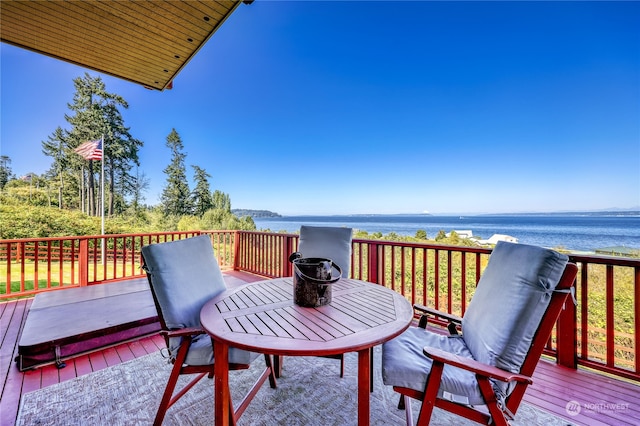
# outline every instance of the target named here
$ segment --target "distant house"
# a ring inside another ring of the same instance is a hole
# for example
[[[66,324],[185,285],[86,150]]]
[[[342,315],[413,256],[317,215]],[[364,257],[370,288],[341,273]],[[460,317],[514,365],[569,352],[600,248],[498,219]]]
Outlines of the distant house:
[[[489,244],[493,245],[497,244],[498,241],[504,241],[514,243],[518,243],[518,239],[514,237],[508,235],[500,234],[494,234],[494,235],[489,238],[490,239],[482,240],[478,240],[478,243],[483,244]]]
[[[471,230],[455,230],[451,231],[454,232],[461,238],[473,238],[473,231]],[[451,237],[451,233],[449,233],[448,235],[447,233],[447,237]]]

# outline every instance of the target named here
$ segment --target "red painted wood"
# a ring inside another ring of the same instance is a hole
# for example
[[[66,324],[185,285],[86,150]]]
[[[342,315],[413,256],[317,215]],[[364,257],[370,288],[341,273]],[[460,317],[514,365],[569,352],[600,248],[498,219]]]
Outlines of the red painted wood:
[[[150,335],[149,340],[155,344],[155,348],[150,347],[148,353],[153,353],[166,347],[166,344],[164,339],[165,338],[158,334],[155,335],[151,336]]]
[[[358,352],[358,425],[361,426],[370,424],[370,375],[370,365],[371,361],[370,359],[372,351],[369,349],[363,349]]]
[[[614,323],[614,282],[613,265],[607,265],[606,268],[606,343],[606,365],[609,367],[613,367],[615,363],[614,354],[614,337],[615,339],[614,330],[615,332]]]
[[[46,387],[55,384],[59,383],[59,375],[58,368],[54,365],[48,365],[41,368],[40,371],[42,376],[41,379],[41,387]]]
[[[79,286],[87,286],[89,279],[89,261],[88,244],[88,240],[84,239],[80,241],[79,260],[78,258],[79,266]]]
[[[219,344],[214,346],[214,359],[218,360],[214,364],[214,390],[215,394],[214,413],[214,424],[224,426],[228,426],[230,415],[230,400],[229,379],[228,374],[229,370],[228,365],[228,345]]]
[[[92,370],[93,371],[98,371],[103,369],[107,367],[108,366],[104,356],[104,352],[99,352],[95,353],[89,354],[89,359],[91,364]]]
[[[20,399],[22,395],[22,385],[23,373],[17,373],[16,376],[12,375],[8,376],[4,384],[4,387],[2,391],[2,396],[0,399],[0,425],[13,425],[15,422],[18,410]]]
[[[534,374],[534,382],[525,395],[524,401],[537,407],[582,425],[638,424],[637,420],[640,416],[640,385],[599,374],[597,371],[575,370],[560,367],[553,362],[542,360],[538,365]],[[3,337],[0,343],[0,372],[4,385],[0,399],[0,425],[10,425],[14,424],[22,394],[28,391],[39,389],[42,384],[42,374],[38,371],[26,373],[19,372],[13,359],[21,326],[33,299],[23,299],[18,301],[0,302],[0,313],[1,319],[0,336]],[[613,413],[607,412],[582,411],[575,419],[566,416],[565,406],[569,398],[577,397],[585,398],[583,403],[597,400],[614,401],[627,405],[628,409]],[[87,354],[66,361],[67,367],[58,371],[60,383],[93,371]],[[123,344],[135,358],[157,352],[159,347],[164,347],[164,342],[161,336],[157,335]],[[237,277],[248,276],[255,282],[255,275],[240,271],[234,271]],[[121,346],[117,346],[116,350],[123,361]],[[150,348],[150,353],[144,348]]]
[[[276,355],[309,356],[336,355],[358,351],[358,425],[369,425],[370,409],[370,348],[402,333],[412,323],[413,311],[411,304],[401,295],[384,287],[362,281],[343,279],[332,285],[332,304],[314,308],[300,307],[293,302],[293,287],[291,278],[280,278],[253,283],[227,290],[205,304],[201,312],[201,323],[215,341],[214,347],[215,355],[215,424],[226,425],[229,420],[227,411],[229,403],[227,350],[229,345],[261,353]],[[376,312],[372,313],[362,307],[370,307]]]
[[[83,355],[76,358],[75,359],[76,374],[79,377],[83,375],[91,373],[93,371],[91,363],[88,355]]]
[[[142,346],[146,352],[145,354],[155,353],[158,349],[158,347],[154,341],[150,339],[144,339],[140,341],[140,342]]]
[[[66,366],[63,368],[58,370],[59,382],[63,382],[77,377],[76,366],[76,359],[70,359],[65,361]]]
[[[6,303],[0,318],[2,326],[0,329],[2,345],[0,347],[0,378],[5,380],[12,366],[15,347],[22,324],[27,311],[31,303],[23,300],[12,303]]]
[[[7,425],[14,424],[18,409],[21,395],[24,391],[23,384],[24,375],[19,372],[13,360],[19,334],[26,315],[31,304],[31,300],[22,300],[0,304],[1,308],[0,315],[0,358],[0,377],[4,384],[0,398],[0,425]]]
[[[126,362],[135,359],[136,357],[131,349],[128,344],[122,344],[118,345],[114,348],[116,351],[121,362]]]
[[[4,380],[4,385],[0,399],[0,425],[8,425],[13,424],[18,411],[19,403],[22,393],[26,391],[23,390],[23,380],[24,376],[15,365],[9,365],[9,370]]]
[[[23,378],[23,385],[22,392],[25,393],[42,388],[41,387],[41,372],[38,368],[37,370],[30,370],[25,372]]]
[[[289,271],[290,265],[286,260],[284,247],[297,247],[297,236],[293,234],[278,234],[248,231],[191,231],[144,234],[39,238],[0,241],[0,253],[9,253],[7,257],[19,262],[19,267],[7,268],[7,282],[16,281],[25,282],[22,265],[25,259],[33,260],[37,254],[42,262],[40,268],[48,269],[41,276],[47,275],[47,290],[58,283],[52,283],[50,270],[58,264],[58,279],[63,279],[63,262],[71,262],[70,271],[79,271],[89,265],[96,265],[100,255],[99,248],[103,239],[108,239],[110,248],[121,246],[127,249],[113,249],[108,251],[107,269],[112,269],[108,274],[105,269],[100,280],[94,273],[87,284],[96,284],[113,274],[118,279],[130,279],[144,276],[138,268],[132,267],[129,272],[123,267],[128,259],[140,258],[136,247],[129,250],[128,241],[138,239],[143,244],[171,241],[201,234],[209,234],[219,254],[220,266],[237,268],[271,277]],[[416,249],[437,255],[436,263],[446,263],[447,272],[451,270],[451,263],[446,260],[455,258],[455,254],[474,254],[476,258],[475,275],[477,283],[481,273],[481,259],[491,253],[489,249],[472,247],[444,246],[402,242],[376,242],[354,239],[353,244],[355,248],[370,244],[370,249],[375,245],[376,250],[354,250],[352,265],[367,265],[369,276],[363,277],[361,266],[353,273],[374,282],[378,282],[377,273],[390,266],[392,277],[399,275],[407,259],[397,259],[399,252],[407,253],[410,258]],[[606,301],[607,313],[607,352],[603,361],[588,360],[585,348],[578,356],[578,364],[594,368],[634,380],[640,380],[640,346],[637,342],[640,335],[640,327],[635,326],[635,367],[618,367],[612,328],[616,302],[610,290]],[[586,348],[590,329],[586,322],[588,309],[587,287],[589,282],[589,265],[604,265],[609,269],[623,267],[635,268],[636,279],[635,306],[640,306],[640,265],[637,259],[602,256],[571,255],[571,260],[582,265],[581,291],[584,295],[581,305],[582,321],[581,344]],[[562,342],[567,334],[560,333],[557,344],[562,349],[561,362],[569,365],[576,355],[577,345]],[[417,288],[406,289],[404,274],[399,282],[393,278],[388,284],[393,287],[399,284],[401,293],[409,290],[413,292]],[[435,282],[439,289],[444,286],[444,278],[451,281],[451,276],[441,277],[436,267]],[[435,308],[449,294],[442,289],[442,295],[438,290],[434,295]],[[26,295],[34,294],[40,290],[27,290],[19,294]],[[63,288],[77,283],[74,277],[70,282],[63,283]],[[80,255],[78,260],[71,257],[75,250]],[[634,320],[636,325],[640,325],[640,316],[636,315]],[[85,260],[83,244],[89,246]],[[1,300],[18,293],[0,295]],[[611,288],[608,270],[607,275],[607,289]],[[447,259],[438,256],[443,251],[447,252]],[[233,253],[233,259],[229,259],[228,253]],[[385,277],[380,277],[381,282],[385,283]],[[570,349],[575,353],[568,353],[565,349]],[[409,282],[414,283],[415,276]],[[72,248],[63,249],[65,245]]]
[[[106,362],[107,366],[111,366],[119,364],[122,362],[117,352],[114,348],[108,348],[103,351],[104,358]]]
[[[259,340],[260,350],[271,354],[292,355],[334,355],[346,352],[361,350],[382,342],[400,333],[408,326],[413,314],[411,305],[399,294],[383,287],[355,280],[342,280],[333,285],[333,300],[331,304],[313,309],[301,308],[294,304],[292,298],[293,289],[291,278],[286,278],[260,282],[224,292],[206,305],[201,316],[202,325],[211,331],[220,340],[245,349],[252,350]],[[279,300],[228,312],[217,317],[215,304],[227,298],[235,305],[251,299],[261,287],[266,287],[264,292],[279,296]],[[233,332],[227,325],[226,318],[234,318],[247,327],[251,323],[259,327],[256,331],[265,330],[262,336]],[[390,304],[396,308],[388,312],[385,318],[380,311],[376,322],[374,317],[367,317],[361,306],[371,306]],[[270,328],[261,321],[252,321],[254,315],[264,314],[278,323],[284,332],[277,336],[273,334],[276,330]],[[340,333],[342,329],[351,331],[343,340],[331,333]],[[301,332],[307,337],[301,338],[290,337]]]
[[[624,424],[631,419],[640,418],[640,407],[636,402],[640,396],[640,386],[631,383],[613,379],[590,371],[575,370],[561,367],[547,361],[541,361],[533,377],[534,382],[525,395],[525,401],[535,405],[581,424],[588,424],[590,419],[607,424]],[[566,415],[566,404],[570,401],[576,401],[583,405],[605,403],[626,405],[623,410],[603,410],[599,412],[585,412],[584,408],[579,415],[573,418]]]
[[[142,341],[134,341],[130,343],[129,342],[128,346],[131,351],[136,358],[147,354],[147,352],[141,342]]]

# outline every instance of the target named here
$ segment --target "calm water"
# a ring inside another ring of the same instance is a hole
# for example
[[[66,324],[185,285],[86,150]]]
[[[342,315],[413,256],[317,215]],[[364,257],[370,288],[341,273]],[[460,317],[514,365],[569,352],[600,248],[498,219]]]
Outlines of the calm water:
[[[254,218],[258,230],[285,231],[291,233],[297,232],[302,224],[316,226],[344,226],[373,233],[380,232],[385,235],[392,232],[401,235],[414,236],[417,230],[425,230],[429,238],[434,238],[440,229],[446,232],[453,230],[471,230],[475,236],[488,240],[493,234],[504,234],[517,238],[520,243],[549,247],[562,247],[575,251],[593,251],[598,248],[617,246],[640,248],[640,215],[628,216],[582,215],[493,215],[459,216],[399,215],[355,215],[351,216],[288,216],[277,218]]]

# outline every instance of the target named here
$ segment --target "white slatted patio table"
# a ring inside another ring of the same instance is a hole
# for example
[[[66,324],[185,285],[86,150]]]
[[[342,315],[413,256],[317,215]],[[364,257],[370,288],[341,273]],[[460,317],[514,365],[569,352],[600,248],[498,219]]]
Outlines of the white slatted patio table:
[[[293,302],[293,279],[289,277],[249,283],[233,289],[228,289],[207,303],[201,311],[201,324],[214,341],[214,385],[215,403],[214,412],[216,425],[228,425],[230,420],[229,410],[228,353],[229,346],[272,355],[301,356],[335,355],[350,352],[358,352],[358,425],[369,425],[370,401],[371,348],[395,337],[408,328],[413,318],[413,307],[403,296],[382,286],[359,280],[341,279],[332,286],[332,303],[318,308],[300,307]]]

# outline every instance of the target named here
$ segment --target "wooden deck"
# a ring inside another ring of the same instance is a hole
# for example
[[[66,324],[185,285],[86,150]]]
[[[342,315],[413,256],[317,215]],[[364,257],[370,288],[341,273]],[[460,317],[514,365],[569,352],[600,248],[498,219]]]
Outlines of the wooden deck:
[[[525,401],[542,409],[581,425],[638,425],[640,417],[640,384],[624,381],[586,370],[571,370],[543,360],[539,364],[534,377],[534,382],[525,395]],[[61,370],[52,365],[20,373],[14,361],[20,333],[33,299],[23,299],[16,301],[0,303],[0,375],[3,385],[0,401],[0,426],[14,425],[22,394],[61,382],[158,351],[164,346],[164,340],[158,335],[143,338],[89,354],[79,356],[66,362],[67,366]],[[260,277],[243,272],[225,271],[225,278],[229,285],[257,281]],[[571,400],[581,405],[579,414],[572,417],[567,414],[566,406]]]

